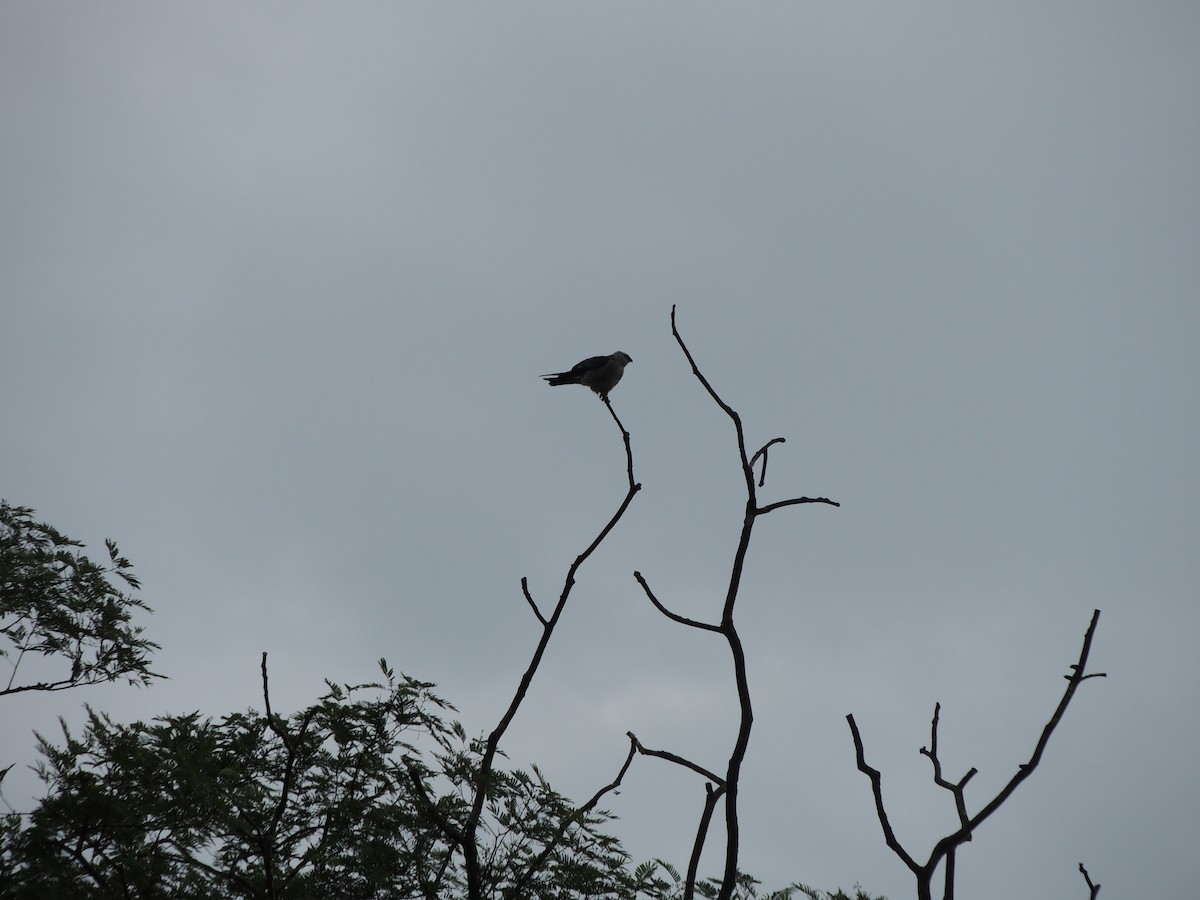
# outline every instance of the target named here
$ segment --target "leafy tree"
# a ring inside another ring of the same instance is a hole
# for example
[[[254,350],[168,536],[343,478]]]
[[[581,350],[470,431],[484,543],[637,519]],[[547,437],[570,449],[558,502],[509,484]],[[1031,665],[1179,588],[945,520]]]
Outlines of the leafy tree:
[[[0,501],[0,633],[8,643],[0,645],[0,654],[12,665],[0,696],[28,691],[59,691],[83,685],[120,680],[145,685],[158,676],[150,670],[149,655],[159,646],[143,637],[143,628],[132,623],[135,612],[151,610],[139,599],[122,592],[112,579],[134,589],[140,586],[128,560],[121,556],[115,542],[106,539],[109,566],[97,565],[79,550],[84,546],[47,524],[34,521],[33,510]],[[39,667],[47,673],[23,683],[17,679],[22,666],[31,656],[50,657],[55,663]]]
[[[441,835],[466,820],[481,748],[458,723],[445,720],[452,707],[433,693],[433,686],[392,672],[381,660],[384,682],[351,686],[331,685],[320,701],[286,720],[270,711],[264,657],[265,712],[236,713],[214,721],[193,713],[122,725],[91,709],[81,736],[64,725],[60,743],[39,736],[40,774],[50,791],[23,828],[17,816],[7,817],[0,863],[3,896],[16,898],[167,897],[200,898],[451,897],[465,889],[460,857]],[[610,816],[603,812],[582,815],[535,770],[494,770],[484,822],[487,836],[483,874],[489,895],[526,897],[615,896],[633,886],[617,841],[597,830]],[[533,873],[529,864],[551,845],[555,849]]]
[[[64,724],[60,741],[38,737],[42,761],[38,768],[49,792],[25,822],[11,814],[0,825],[0,896],[8,900],[75,898],[363,898],[462,898],[468,893],[462,850],[444,837],[468,821],[486,743],[469,738],[433,685],[394,673],[381,659],[382,680],[368,685],[328,685],[319,702],[285,719],[271,711],[264,655],[263,676],[264,710],[237,713],[213,720],[193,713],[122,725],[91,709],[79,736]],[[588,804],[578,807],[553,789],[539,771],[493,767],[479,837],[482,889],[487,897],[556,900],[582,897],[675,900],[683,895],[679,873],[662,860],[632,867],[627,852],[602,829],[613,816]],[[766,898],[803,897],[819,900],[852,900],[795,885]],[[742,875],[738,898],[758,898],[756,880]],[[702,882],[700,892],[713,897],[720,882]]]

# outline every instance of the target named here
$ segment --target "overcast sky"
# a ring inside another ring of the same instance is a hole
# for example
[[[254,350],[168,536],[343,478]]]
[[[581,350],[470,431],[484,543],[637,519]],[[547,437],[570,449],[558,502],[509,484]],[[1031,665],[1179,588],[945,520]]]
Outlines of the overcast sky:
[[[548,388],[537,376],[619,348],[634,358],[612,400],[631,433],[641,494],[585,570],[506,747],[515,765],[539,764],[556,788],[581,799],[613,777],[633,729],[644,742],[723,769],[737,724],[730,660],[721,639],[670,623],[650,607],[631,576],[639,569],[675,611],[717,619],[744,503],[731,426],[696,383],[670,335],[670,305],[703,371],[744,418],[753,447],[776,436],[763,500],[827,495],[843,505],[783,508],[758,523],[738,612],[757,716],[743,784],[743,866],[773,888],[794,880],[913,897],[912,878],[885,846],[843,716],[854,712],[904,843],[920,859],[956,822],[922,755],[935,700],[943,703],[942,756],[951,777],[977,766],[967,805],[978,810],[1027,758],[1060,696],[1093,609],[1103,610],[1091,663],[1109,676],[1083,685],[1036,773],[959,854],[959,893],[977,899],[1086,897],[1081,860],[1110,897],[1193,897],[1200,877],[1200,652],[1200,414],[1200,6],[1188,1],[1043,3],[484,4],[4,3],[0,9],[0,493],[98,550],[113,536],[142,575],[162,684],[5,699],[0,756],[33,762],[33,735],[91,702],[122,720],[199,709],[214,715],[260,705],[259,653],[269,650],[275,708],[299,709],[332,681],[369,680],[378,658],[441,687],[473,734],[494,727],[539,636],[518,579],[549,605],[569,564],[615,510],[625,489],[621,439],[601,404],[581,387]],[[611,806],[630,852],[685,864],[704,786],[684,771],[639,758]],[[35,782],[13,771],[5,795],[17,806]],[[704,868],[719,872],[718,836]]]

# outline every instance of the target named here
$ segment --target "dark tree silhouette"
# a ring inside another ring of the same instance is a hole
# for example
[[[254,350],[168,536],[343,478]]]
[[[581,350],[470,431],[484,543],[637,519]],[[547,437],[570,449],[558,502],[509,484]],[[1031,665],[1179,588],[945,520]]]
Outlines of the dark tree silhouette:
[[[113,540],[106,540],[109,566],[98,565],[80,551],[84,545],[45,523],[34,521],[32,509],[0,501],[0,633],[8,642],[0,648],[0,655],[10,661],[11,669],[0,690],[0,696],[31,691],[50,692],[123,679],[142,686],[161,676],[151,672],[149,656],[159,646],[143,637],[143,627],[133,624],[133,615],[151,610],[139,599],[116,588],[110,576],[135,589],[141,586]],[[35,680],[19,681],[22,665],[33,657],[42,657]]]
[[[1089,890],[1089,900],[1096,900],[1100,891],[1101,885],[1093,882],[1089,873],[1081,862],[1078,869],[1084,878]]]
[[[960,845],[971,840],[976,829],[1000,807],[1035,770],[1055,729],[1061,720],[1079,685],[1088,678],[1105,677],[1105,673],[1084,673],[1101,611],[1095,610],[1085,634],[1078,661],[1070,666],[1072,672],[1065,677],[1068,683],[1060,702],[1044,728],[1029,760],[1019,765],[1017,771],[1001,790],[974,815],[968,815],[964,793],[965,787],[977,770],[973,768],[955,783],[944,777],[938,753],[938,728],[940,717],[940,704],[936,704],[932,722],[930,746],[919,750],[932,761],[934,783],[953,794],[959,824],[959,828],[937,841],[925,863],[918,862],[905,848],[895,834],[884,805],[881,773],[866,762],[863,742],[853,714],[847,716],[856,752],[857,768],[870,779],[878,817],[887,846],[904,862],[916,879],[918,900],[932,900],[932,881],[938,865],[944,862],[944,900],[954,900],[955,852]]]
[[[484,743],[469,814],[461,827],[447,827],[446,835],[452,846],[460,848],[463,855],[469,900],[482,900],[486,897],[479,843],[479,833],[484,811],[494,784],[493,774],[500,743],[516,715],[537,672],[546,649],[559,622],[575,584],[578,571],[618,523],[641,488],[634,477],[631,437],[614,410],[608,397],[603,395],[602,400],[621,434],[625,451],[628,488],[616,511],[593,540],[576,558],[568,568],[557,602],[548,616],[543,613],[529,590],[527,579],[521,579],[522,593],[541,627],[542,633],[529,663],[505,712]],[[581,816],[597,804],[604,794],[617,788],[632,759],[632,741],[630,754],[615,781],[597,793],[590,803],[577,812]],[[543,864],[554,849],[551,843],[542,856],[532,861],[531,866]]]
[[[660,602],[641,573],[635,571],[634,576],[655,608],[676,623],[721,635],[727,643],[732,657],[740,713],[737,733],[723,779],[684,758],[658,751],[647,751],[630,735],[641,752],[667,759],[702,774],[706,779],[706,798],[689,863],[684,897],[691,900],[696,888],[699,861],[717,803],[723,799],[726,842],[724,870],[716,900],[730,900],[738,884],[739,825],[738,808],[739,781],[753,723],[753,710],[746,668],[745,651],[735,623],[734,613],[753,530],[758,518],[783,507],[813,503],[840,506],[828,498],[797,497],[759,505],[756,488],[764,487],[769,448],[786,440],[781,437],[773,438],[751,455],[748,451],[742,420],[738,413],[722,399],[701,371],[677,328],[675,306],[671,310],[672,333],[698,381],[733,424],[746,494],[743,522],[734,556],[719,623],[702,622],[676,614]],[[756,482],[755,467],[761,459],[761,472]]]

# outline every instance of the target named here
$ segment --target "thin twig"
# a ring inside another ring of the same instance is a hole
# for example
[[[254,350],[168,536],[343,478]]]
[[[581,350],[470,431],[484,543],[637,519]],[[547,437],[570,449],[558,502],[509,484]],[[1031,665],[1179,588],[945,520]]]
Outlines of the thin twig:
[[[1090,892],[1089,900],[1095,900],[1100,892],[1101,885],[1093,882],[1087,870],[1081,862],[1078,869],[1082,873]]]
[[[840,507],[840,503],[826,498],[815,498],[802,497],[778,501],[756,509],[756,515],[764,515],[776,509],[792,505],[807,504],[824,504],[836,507]]]
[[[520,581],[524,596],[539,621],[544,627],[548,624],[546,619],[542,614],[536,603],[532,597],[529,590],[527,577],[523,576]]]
[[[763,463],[758,483],[758,487],[763,487],[765,484],[765,478],[768,460],[768,453],[769,449],[773,444],[780,443],[785,443],[785,438],[781,437],[777,437],[770,440],[753,455],[750,460],[750,466],[752,467],[761,455]]]

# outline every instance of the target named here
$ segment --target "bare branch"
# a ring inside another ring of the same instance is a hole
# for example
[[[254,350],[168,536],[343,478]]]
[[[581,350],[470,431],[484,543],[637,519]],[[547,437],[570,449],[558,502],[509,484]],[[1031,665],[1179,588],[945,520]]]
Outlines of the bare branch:
[[[949,791],[953,794],[960,824],[964,829],[969,828],[969,818],[966,810],[964,792],[965,785],[977,773],[977,769],[972,768],[956,783],[951,783],[943,777],[941,763],[938,754],[938,727],[940,719],[940,703],[936,703],[931,726],[931,741],[929,749],[922,747],[919,752],[931,759],[934,771],[934,783]]]
[[[270,705],[267,663],[268,653],[264,650],[261,655],[261,662],[260,664],[265,712],[268,723],[274,731],[274,719]]]
[[[589,801],[581,806],[570,816],[564,819],[552,838],[546,842],[541,852],[530,863],[522,875],[514,881],[512,887],[505,892],[506,898],[515,898],[524,896],[524,889],[534,874],[542,868],[547,860],[557,849],[571,825],[580,823],[596,806],[605,794],[613,791],[621,785],[623,779],[631,764],[637,748],[636,739],[630,734],[630,747],[624,762],[613,781],[596,792]]]
[[[626,732],[637,752],[643,755],[660,758],[689,769],[693,771],[724,789],[724,780],[712,772],[682,757],[668,751],[654,750],[644,747],[632,732]]]
[[[944,861],[946,865],[946,898],[953,899],[954,856],[956,848],[971,839],[974,831],[1010,797],[1022,781],[1029,777],[1037,766],[1053,732],[1062,718],[1079,684],[1090,677],[1101,677],[1103,673],[1086,674],[1085,670],[1100,612],[1095,609],[1086,632],[1078,661],[1070,666],[1072,674],[1066,676],[1068,684],[1063,696],[1043,731],[1029,760],[1018,765],[1018,770],[1001,791],[974,816],[967,816],[963,792],[966,784],[977,771],[973,768],[956,784],[943,778],[937,748],[937,732],[941,704],[936,704],[931,730],[931,747],[920,751],[934,762],[934,782],[954,794],[960,827],[936,842],[925,865],[917,865],[900,845],[893,832],[883,806],[880,773],[866,764],[861,740],[852,716],[847,716],[854,740],[859,770],[870,777],[878,815],[888,846],[905,862],[917,878],[918,900],[927,900],[931,895],[930,883],[937,866]]]
[[[285,767],[279,795],[265,836],[269,839],[269,848],[264,847],[268,881],[273,882],[274,850],[280,824],[288,805],[294,784],[298,752],[317,711],[315,707],[307,710],[301,720],[300,727],[295,736],[289,734],[285,719],[272,713],[270,705],[267,660],[268,654],[264,651],[261,656],[261,669],[264,704],[268,727],[279,737],[286,751]]]
[[[467,885],[467,894],[470,900],[482,900],[484,893],[480,864],[477,836],[500,743],[522,704],[573,589],[577,573],[621,519],[641,487],[634,478],[630,435],[616,414],[608,398],[603,397],[604,404],[621,432],[626,453],[628,489],[617,510],[587,547],[573,562],[568,569],[560,595],[552,613],[546,619],[534,605],[535,613],[543,623],[542,634],[507,709],[486,740],[480,762],[471,807],[462,828],[462,848]]]
[[[840,503],[826,498],[815,498],[801,497],[776,502],[760,507],[755,510],[755,515],[764,515],[771,512],[776,509],[783,507],[802,504],[813,504],[813,503],[830,505],[836,507],[840,507]]]
[[[1090,676],[1084,674],[1094,635],[1101,611],[1097,609],[1094,613],[1086,631],[1078,662],[1070,666],[1073,674],[1067,675],[1068,685],[1059,703],[1043,731],[1029,760],[1018,767],[1018,771],[1000,793],[971,819],[971,828],[976,827],[992,814],[1036,768],[1053,732],[1061,720],[1079,684]],[[1095,673],[1097,678],[1104,673]]]
[[[695,627],[718,631],[726,638],[732,657],[740,714],[736,739],[731,751],[723,784],[726,837],[726,848],[724,869],[716,900],[730,900],[737,886],[739,842],[738,798],[740,773],[748,747],[753,721],[753,712],[746,668],[745,652],[734,622],[734,611],[754,524],[758,516],[781,506],[817,502],[836,505],[827,499],[798,498],[758,508],[753,466],[760,456],[764,459],[760,487],[765,480],[767,453],[773,444],[783,442],[782,438],[772,439],[750,458],[747,454],[743,424],[737,412],[724,402],[701,371],[678,330],[676,322],[676,306],[671,307],[672,334],[692,368],[693,373],[707,392],[734,424],[746,495],[746,503],[743,522],[733,560],[719,627],[715,627],[671,613],[653,596],[641,577],[636,576],[654,605],[672,620]],[[706,805],[705,818],[696,840],[703,844],[712,810]],[[695,885],[694,870],[685,884],[685,897],[691,897]],[[701,848],[699,843],[694,854],[698,856]]]
[[[876,806],[877,816],[884,834],[886,844],[906,865],[913,872],[919,874],[922,869],[900,843],[896,837],[885,808],[882,794],[881,773],[866,762],[863,744],[854,716],[851,714],[846,716],[855,746],[857,766],[859,771],[867,775],[871,783]]]
[[[681,616],[667,609],[655,596],[640,572],[635,571],[634,576],[652,603],[659,611],[672,620],[682,624],[701,629],[717,632],[721,631],[720,627]]]
[[[1082,873],[1090,892],[1089,900],[1095,900],[1100,892],[1101,885],[1093,882],[1087,870],[1081,862],[1078,869]]]
[[[720,397],[700,370],[676,327],[676,306],[672,304],[671,315],[672,333],[692,368],[693,373],[708,393],[718,405],[734,423],[737,433],[740,455],[743,467],[750,478],[751,492],[753,489],[753,481],[750,472],[750,462],[746,454],[742,425],[739,415],[727,404]]]
[[[683,900],[693,900],[695,893],[695,886],[698,875],[698,869],[709,826],[717,804],[725,790],[723,785],[715,788],[711,783],[705,783],[706,795],[705,804],[699,821],[687,872]]]
[[[539,621],[544,627],[548,624],[547,621],[540,611],[536,603],[533,599],[529,591],[527,577],[523,576],[520,581],[524,596]]]
[[[706,800],[698,826],[684,886],[684,900],[693,900],[699,865],[711,820],[717,804],[726,791],[726,782],[714,773],[685,758],[670,752],[646,748],[632,732],[627,732],[633,747],[642,755],[660,758],[695,772],[705,778]]]
[[[632,491],[634,488],[634,483],[633,460],[631,446],[631,436],[615,412],[608,397],[604,396],[602,400],[616,424],[621,432],[626,453],[627,471],[627,477]]]
[[[752,468],[761,455],[763,463],[758,483],[758,487],[763,487],[765,483],[765,477],[768,460],[768,450],[773,444],[786,442],[784,437],[776,437],[769,441],[752,456],[749,463]]]

